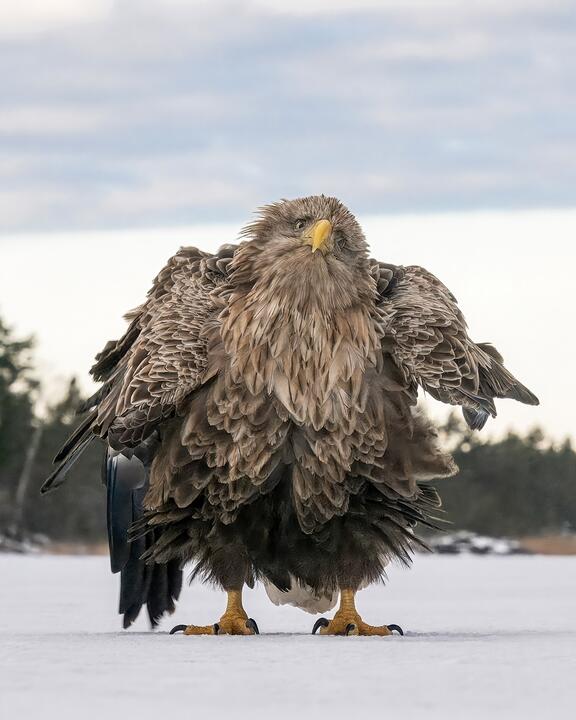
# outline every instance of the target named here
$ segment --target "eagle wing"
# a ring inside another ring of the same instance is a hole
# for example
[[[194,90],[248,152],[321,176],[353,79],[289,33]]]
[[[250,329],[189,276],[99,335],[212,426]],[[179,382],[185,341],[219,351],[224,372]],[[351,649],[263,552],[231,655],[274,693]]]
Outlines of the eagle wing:
[[[383,350],[391,356],[415,394],[419,386],[436,399],[449,404],[462,406],[467,423],[473,429],[482,429],[489,416],[496,417],[495,398],[510,398],[526,404],[537,405],[539,400],[504,367],[502,355],[490,344],[474,342],[468,335],[467,324],[454,296],[447,287],[431,273],[419,266],[397,267],[372,260],[371,269],[377,285],[378,295],[377,304],[384,326]]]
[[[172,258],[157,277],[145,303],[127,316],[132,320],[127,335],[138,332],[133,343],[117,361],[116,356],[122,351],[123,340],[108,345],[99,356],[91,372],[95,379],[103,381],[109,386],[109,392],[99,405],[95,428],[101,436],[106,436],[113,448],[134,447],[147,438],[157,424],[177,411],[179,404],[206,379],[207,365],[208,326],[215,318],[218,308],[214,292],[226,279],[226,269],[236,247],[232,245],[226,245],[215,256],[192,248],[183,248]]]
[[[217,290],[226,282],[228,265],[236,249],[236,245],[225,245],[214,255],[189,247],[182,248],[169,261],[156,278],[145,302],[126,316],[130,323],[124,336],[118,340],[109,342],[97,358],[90,374],[103,385],[84,405],[89,414],[61,449],[55,459],[59,466],[43,485],[42,492],[47,491],[61,484],[67,472],[94,436],[104,437],[115,450],[140,447],[144,452],[158,423],[177,413],[180,402],[209,377],[208,359],[209,327],[216,319],[218,308]]]

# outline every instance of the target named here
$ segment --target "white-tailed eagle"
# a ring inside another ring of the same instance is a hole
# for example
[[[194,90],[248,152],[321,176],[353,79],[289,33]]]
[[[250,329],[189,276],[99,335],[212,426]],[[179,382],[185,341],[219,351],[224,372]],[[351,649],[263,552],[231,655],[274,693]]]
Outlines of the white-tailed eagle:
[[[331,609],[341,595],[341,605],[334,618],[316,623],[323,633],[389,635],[396,626],[366,625],[354,607],[356,590],[381,578],[390,559],[408,562],[411,550],[420,542],[412,531],[416,523],[429,523],[440,500],[428,480],[451,475],[457,470],[451,456],[440,447],[434,427],[415,407],[419,388],[441,401],[462,407],[469,427],[479,430],[496,411],[494,399],[507,398],[534,405],[538,399],[507,370],[494,346],[472,342],[453,294],[421,266],[397,267],[370,258],[363,232],[353,215],[335,198],[317,196],[269,204],[246,229],[239,245],[226,245],[213,255],[189,246],[181,249],[158,275],[144,303],[128,315],[129,325],[124,337],[105,346],[91,372],[102,387],[87,404],[87,416],[57,456],[60,465],[43,488],[57,487],[82,450],[96,437],[107,443],[108,516],[113,569],[122,571],[120,609],[128,626],[145,603],[153,624],[163,613],[172,611],[180,590],[183,565],[193,562],[195,574],[214,582],[229,594],[226,612],[213,626],[181,626],[185,633],[257,633],[257,625],[244,611],[241,600],[242,587],[263,580],[273,601],[292,603],[313,612]]]

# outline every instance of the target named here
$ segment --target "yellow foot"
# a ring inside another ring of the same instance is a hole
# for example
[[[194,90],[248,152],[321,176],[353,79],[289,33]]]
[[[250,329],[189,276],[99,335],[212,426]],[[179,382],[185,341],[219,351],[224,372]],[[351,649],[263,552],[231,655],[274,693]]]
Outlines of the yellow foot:
[[[374,636],[390,636],[395,631],[403,636],[403,631],[399,626],[395,625],[373,626],[365,623],[357,613],[353,614],[336,613],[332,621],[322,618],[317,621],[313,630],[314,635],[319,629],[321,635],[333,635],[346,636],[351,635]]]
[[[186,625],[176,626],[169,634],[173,634],[182,631],[184,635],[250,635],[259,634],[259,630],[256,622],[245,615],[234,615],[224,614],[218,622],[213,625],[204,626]]]
[[[241,604],[241,593],[237,591],[228,591],[228,606],[225,612],[217,623],[208,626],[182,625],[178,625],[171,630],[170,634],[181,632],[186,635],[255,635],[259,634],[259,629],[255,621],[248,617]]]
[[[342,590],[340,606],[333,619],[330,621],[325,618],[319,619],[315,624],[312,632],[315,634],[319,630],[321,635],[333,635],[346,636],[351,635],[374,636],[391,636],[395,630],[399,635],[404,635],[403,630],[396,625],[373,626],[364,622],[355,607],[354,600],[355,593],[350,590]]]

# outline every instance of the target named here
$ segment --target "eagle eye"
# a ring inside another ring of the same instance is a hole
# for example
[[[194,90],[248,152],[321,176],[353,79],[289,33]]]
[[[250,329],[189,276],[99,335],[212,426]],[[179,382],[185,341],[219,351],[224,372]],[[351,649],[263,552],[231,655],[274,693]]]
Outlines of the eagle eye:
[[[338,230],[335,233],[335,235],[334,240],[337,247],[342,250],[346,247],[347,243],[347,239],[345,235],[342,231]]]
[[[306,224],[306,219],[302,218],[300,218],[295,221],[294,226],[295,230],[303,230]]]

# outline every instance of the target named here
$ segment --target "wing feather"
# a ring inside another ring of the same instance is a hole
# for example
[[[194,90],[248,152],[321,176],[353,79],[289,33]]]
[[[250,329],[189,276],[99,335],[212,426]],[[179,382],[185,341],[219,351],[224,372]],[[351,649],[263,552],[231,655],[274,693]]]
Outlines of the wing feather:
[[[175,414],[181,402],[207,379],[207,364],[210,336],[206,331],[219,311],[217,290],[226,283],[228,265],[236,249],[236,245],[224,245],[214,256],[192,247],[184,247],[171,258],[156,278],[145,302],[127,315],[129,325],[123,338],[107,343],[90,372],[94,379],[104,384],[84,405],[84,410],[90,410],[90,414],[58,453],[56,461],[61,463],[44,487],[44,492],[60,483],[79,454],[78,450],[96,435],[106,440],[116,450],[138,447],[154,430],[161,421]]]
[[[111,445],[135,446],[145,439],[159,422],[175,413],[181,401],[204,381],[207,367],[207,347],[209,340],[206,329],[217,313],[218,307],[214,292],[226,279],[226,268],[234,253],[235,245],[225,245],[214,256],[191,247],[181,249],[158,275],[145,303],[132,314],[138,331],[133,342],[114,368],[117,396],[111,404],[102,403],[96,425],[107,429],[107,437]]]
[[[470,427],[476,429],[484,425],[488,416],[496,416],[495,398],[511,398],[526,404],[537,405],[539,400],[504,367],[501,354],[490,344],[476,343],[469,337],[466,322],[454,296],[435,276],[419,266],[392,269],[389,277],[388,266],[373,262],[380,267],[384,267],[384,285],[379,276],[380,270],[373,267],[373,275],[377,276],[378,298],[377,305],[382,317],[385,336],[382,348],[389,353],[403,373],[407,383],[416,384],[440,401],[454,405],[461,405],[465,410],[464,416]]]

